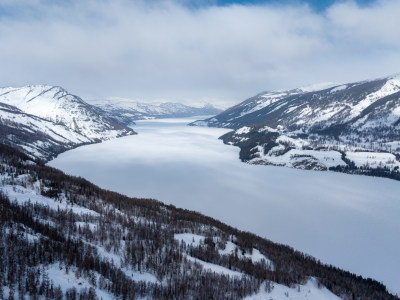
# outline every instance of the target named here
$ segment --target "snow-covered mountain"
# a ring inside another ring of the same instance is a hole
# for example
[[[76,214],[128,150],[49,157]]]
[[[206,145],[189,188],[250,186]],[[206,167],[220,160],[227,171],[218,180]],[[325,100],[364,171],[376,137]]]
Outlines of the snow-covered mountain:
[[[80,98],[67,92],[63,88],[55,86],[36,85],[17,88],[0,88],[0,139],[3,143],[15,146],[36,158],[47,160],[61,152],[83,144],[93,143],[135,133],[133,130],[120,123],[105,116],[92,106],[86,103]]]
[[[125,99],[112,99],[108,100],[94,100],[90,102],[97,107],[108,116],[125,124],[128,125],[132,123],[136,120],[163,118],[173,118],[197,116],[215,115],[221,112],[221,110],[216,108],[210,104],[206,104],[200,107],[190,106],[179,103],[169,102],[138,102]]]
[[[241,159],[251,163],[280,165],[301,168],[321,170],[332,169],[358,173],[360,168],[377,170],[387,168],[390,172],[399,170],[400,163],[400,75],[379,79],[331,86],[320,89],[296,89],[284,91],[264,92],[228,109],[215,117],[193,123],[193,125],[202,125],[231,128],[237,130],[224,136],[223,141],[241,147]]]
[[[384,127],[390,129],[399,124],[400,112],[400,75],[380,79],[339,85],[319,90],[297,89],[282,91],[267,92],[259,94],[221,113],[213,118],[205,120],[206,125],[237,129],[243,126],[258,125],[265,125],[275,128],[279,126],[291,131],[297,130],[307,133],[339,133],[345,130],[357,131],[362,132]]]
[[[149,199],[129,198],[120,194],[101,189],[82,178],[69,176],[56,169],[34,163],[24,154],[0,143],[0,299],[199,299],[339,299],[400,299],[389,293],[383,284],[322,263],[312,257],[281,244],[277,244],[248,232],[244,232],[201,214]]]

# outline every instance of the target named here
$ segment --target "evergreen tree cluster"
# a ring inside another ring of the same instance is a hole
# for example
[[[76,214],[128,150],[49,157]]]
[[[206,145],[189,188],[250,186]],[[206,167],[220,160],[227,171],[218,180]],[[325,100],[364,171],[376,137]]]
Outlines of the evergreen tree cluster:
[[[373,280],[364,278],[329,265],[325,265],[314,258],[285,245],[277,244],[253,234],[241,231],[207,216],[150,199],[130,198],[120,194],[102,189],[81,178],[67,175],[60,171],[31,161],[29,157],[8,146],[0,145],[1,160],[0,169],[1,180],[0,187],[11,187],[15,189],[30,189],[61,204],[57,209],[32,201],[22,203],[10,198],[4,193],[0,193],[0,299],[44,299],[99,299],[99,291],[105,292],[117,299],[151,298],[156,299],[240,299],[255,293],[265,281],[271,289],[271,282],[292,286],[305,283],[311,277],[316,277],[320,285],[326,287],[337,295],[347,299],[399,299],[387,292],[385,285]],[[55,267],[90,283],[90,287],[74,287],[66,289],[56,283],[48,274],[48,270]],[[229,276],[206,269],[201,263],[194,263],[190,258],[214,264],[244,274],[240,276]],[[173,237],[180,233],[189,233],[204,236],[204,241],[197,245],[180,242]],[[264,260],[255,262],[238,253],[250,253],[256,249],[274,263],[273,267]],[[135,280],[128,271],[153,274],[157,281]],[[228,254],[220,255],[228,241],[236,243],[238,251]]]

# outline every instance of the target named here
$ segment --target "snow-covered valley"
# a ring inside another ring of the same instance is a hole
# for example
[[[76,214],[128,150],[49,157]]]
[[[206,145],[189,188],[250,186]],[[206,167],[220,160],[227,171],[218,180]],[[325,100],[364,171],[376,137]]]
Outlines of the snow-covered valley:
[[[120,194],[101,189],[82,178],[69,176],[56,169],[34,163],[28,156],[1,144],[0,183],[0,299],[24,299],[28,297],[38,299],[100,299],[254,299],[347,299],[351,294],[363,298],[373,295],[380,299],[399,299],[389,293],[383,284],[321,263],[314,258],[286,246],[277,244],[250,233],[238,230],[209,217],[149,199],[129,198]]]
[[[244,164],[237,159],[239,148],[225,145],[217,138],[230,130],[224,129],[185,126],[191,119],[166,119],[139,122],[133,127],[139,134],[78,148],[64,153],[48,164],[73,175],[79,175],[104,188],[118,191],[131,196],[152,198],[181,207],[199,211],[244,230],[250,231],[277,242],[288,244],[297,249],[315,256],[322,261],[383,282],[391,291],[400,293],[400,280],[398,274],[400,263],[398,259],[400,226],[398,216],[400,212],[400,183],[393,180],[327,172],[306,171],[270,166],[259,166]]]

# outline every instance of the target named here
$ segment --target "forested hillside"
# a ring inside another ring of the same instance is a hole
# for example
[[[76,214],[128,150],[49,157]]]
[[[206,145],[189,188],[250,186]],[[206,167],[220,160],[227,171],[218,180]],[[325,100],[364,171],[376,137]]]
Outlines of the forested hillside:
[[[220,138],[226,143],[240,147],[240,159],[251,164],[273,165],[312,170],[330,170],[356,174],[384,177],[400,180],[400,75],[315,89],[309,88],[301,88],[261,93],[242,102],[211,118],[201,121],[197,121],[191,124],[230,128],[236,129]]]
[[[334,267],[323,264],[316,259],[284,245],[277,244],[250,233],[238,230],[209,217],[149,199],[129,198],[120,194],[102,189],[81,178],[69,176],[56,169],[36,163],[23,153],[4,145],[0,145],[1,160],[0,231],[0,299],[22,299],[26,296],[37,299],[131,299],[148,297],[158,299],[238,299],[262,293],[282,292],[282,298],[289,294],[298,295],[306,288],[309,299],[322,293],[329,299],[399,299],[387,292],[384,285],[372,279],[366,279]]]

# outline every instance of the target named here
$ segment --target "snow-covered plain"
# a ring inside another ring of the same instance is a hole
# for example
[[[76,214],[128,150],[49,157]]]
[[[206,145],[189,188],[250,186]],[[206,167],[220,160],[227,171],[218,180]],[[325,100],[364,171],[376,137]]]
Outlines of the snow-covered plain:
[[[400,247],[400,182],[388,179],[351,175],[341,173],[308,171],[270,166],[261,166],[245,164],[238,159],[239,148],[225,145],[216,138],[229,131],[224,129],[184,126],[189,120],[163,120],[141,121],[134,128],[139,134],[79,148],[64,153],[48,164],[70,174],[82,176],[104,188],[115,190],[133,196],[154,198],[177,206],[199,211],[244,230],[250,231],[277,242],[288,244],[297,249],[315,256],[322,261],[383,282],[393,292],[400,293],[399,259]]]

